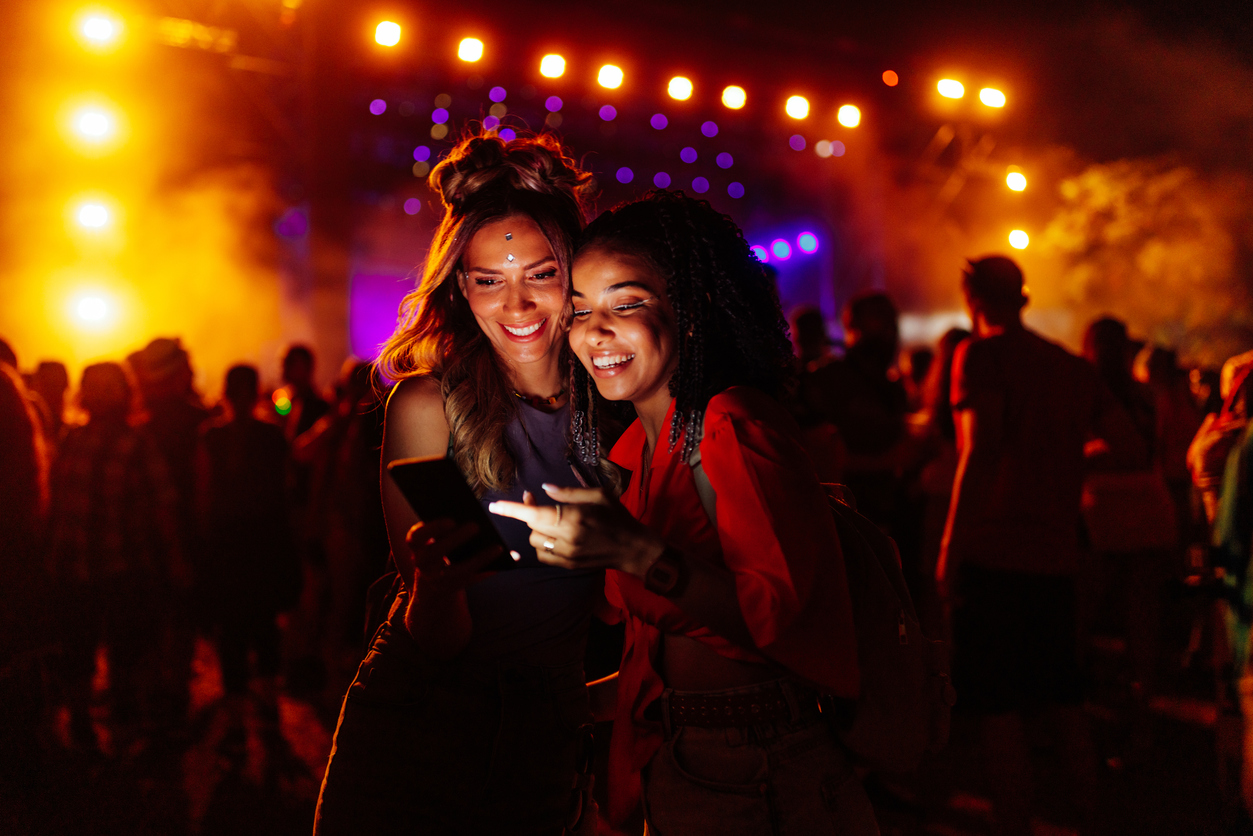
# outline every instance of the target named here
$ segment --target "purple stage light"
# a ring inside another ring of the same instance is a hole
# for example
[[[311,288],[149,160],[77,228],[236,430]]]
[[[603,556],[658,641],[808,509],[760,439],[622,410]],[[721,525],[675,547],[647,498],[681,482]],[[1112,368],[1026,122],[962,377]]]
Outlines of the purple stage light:
[[[433,122],[437,124],[441,124],[446,123],[449,119],[449,111],[445,108],[436,108],[432,113],[431,117]]]
[[[387,103],[382,99],[373,99],[369,105],[369,110],[372,115],[381,115],[387,110]]]
[[[785,239],[777,239],[771,243],[771,252],[775,258],[781,261],[786,260],[791,257],[791,246]]]
[[[803,252],[809,254],[817,251],[819,247],[819,242],[817,236],[810,232],[802,232],[797,239],[797,247]]]
[[[555,95],[547,98],[545,102],[545,107],[548,112],[555,112],[560,111],[563,105],[562,99]]]
[[[507,91],[503,87],[495,86],[489,92],[489,99],[494,102],[498,103],[504,101],[507,95]]]
[[[720,152],[716,158],[716,163],[720,168],[727,169],[733,165],[733,158],[731,154],[727,152]]]
[[[662,130],[666,128],[668,124],[668,119],[664,114],[658,113],[651,116],[650,123],[653,128],[658,130]]]
[[[607,104],[600,108],[599,113],[600,118],[605,121],[613,121],[617,115],[616,107]]]
[[[731,198],[738,199],[743,197],[745,193],[745,188],[740,182],[733,182],[729,184],[728,183],[727,192]]]
[[[803,136],[797,134],[790,136],[789,144],[792,149],[798,151],[804,150],[806,146],[806,142]]]
[[[658,188],[664,189],[669,187],[671,183],[671,177],[665,172],[658,172],[653,179],[654,185]]]
[[[507,128],[502,128],[498,131],[498,135],[507,142],[516,139],[516,133],[513,129],[505,127]]]
[[[769,262],[769,255],[767,249],[760,245],[752,245],[750,249],[753,254],[760,262],[765,263]]]
[[[431,155],[431,151],[429,147],[425,146],[416,146],[413,152],[413,157],[415,161],[423,162],[429,160]]]
[[[626,184],[631,182],[634,177],[633,171],[628,167],[620,167],[616,173],[616,179],[621,183]]]
[[[680,157],[682,161],[689,164],[696,162],[698,156],[696,150],[690,146],[682,149],[680,153]]]
[[[692,182],[692,187],[695,192],[699,194],[703,194],[709,190],[709,181],[703,177],[695,177]]]
[[[706,121],[701,126],[701,131],[704,136],[709,137],[715,137],[718,133],[718,125],[712,121]]]
[[[406,214],[411,215],[415,215],[421,210],[421,201],[416,198],[409,198],[404,202],[403,207]]]

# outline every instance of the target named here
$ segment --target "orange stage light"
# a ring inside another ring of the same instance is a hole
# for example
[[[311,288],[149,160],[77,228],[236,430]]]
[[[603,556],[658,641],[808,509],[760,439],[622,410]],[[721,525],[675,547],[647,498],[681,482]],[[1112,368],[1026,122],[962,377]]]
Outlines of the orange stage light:
[[[1021,250],[1027,248],[1029,241],[1029,236],[1024,230],[1016,229],[1009,233],[1008,239],[1009,243],[1013,248]]]
[[[477,62],[482,58],[484,51],[484,46],[482,41],[476,38],[465,38],[460,43],[458,49],[458,57],[462,60],[468,62]]]
[[[399,42],[401,34],[401,28],[399,24],[392,21],[385,21],[379,23],[375,30],[375,41],[380,45],[389,47],[396,46]]]
[[[1006,184],[1009,189],[1019,192],[1024,191],[1027,186],[1027,181],[1024,174],[1018,171],[1012,170],[1006,175]]]
[[[952,79],[941,79],[937,84],[937,89],[940,95],[947,98],[958,99],[964,97],[964,85],[959,81]]]
[[[737,110],[744,107],[747,99],[746,92],[742,87],[732,85],[727,87],[723,90],[721,99],[723,104],[728,108]]]
[[[896,86],[899,82],[899,76],[894,70],[885,70],[882,75],[882,79],[885,85],[892,87]]]
[[[996,108],[1001,108],[1005,106],[1007,100],[1005,94],[1001,91],[994,88],[981,88],[979,95],[980,100],[985,106]]]
[[[566,67],[565,59],[560,54],[548,54],[541,59],[540,70],[541,75],[548,78],[556,78],[560,77],[564,74]]]
[[[858,127],[861,117],[860,111],[855,105],[842,105],[838,110],[837,115],[837,120],[842,126],[850,128]]]
[[[667,91],[671,98],[682,101],[687,100],[692,96],[693,90],[693,83],[686,77],[679,76],[671,79],[668,85]]]
[[[809,112],[809,102],[804,96],[794,95],[787,99],[785,107],[786,113],[791,117],[798,120],[806,118]]]
[[[622,85],[624,78],[624,74],[620,67],[610,64],[601,67],[598,74],[598,83],[603,87],[610,89],[616,89]]]

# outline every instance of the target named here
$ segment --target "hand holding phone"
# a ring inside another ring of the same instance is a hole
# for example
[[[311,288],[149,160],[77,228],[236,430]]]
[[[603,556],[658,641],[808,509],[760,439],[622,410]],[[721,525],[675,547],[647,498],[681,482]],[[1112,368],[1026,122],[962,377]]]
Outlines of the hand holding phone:
[[[444,457],[395,460],[387,465],[387,471],[422,523],[410,530],[408,540],[419,570],[424,559],[445,559],[449,566],[466,566],[467,571],[497,571],[514,567],[516,563],[487,514],[453,461]],[[495,555],[490,558],[483,557],[490,552]]]

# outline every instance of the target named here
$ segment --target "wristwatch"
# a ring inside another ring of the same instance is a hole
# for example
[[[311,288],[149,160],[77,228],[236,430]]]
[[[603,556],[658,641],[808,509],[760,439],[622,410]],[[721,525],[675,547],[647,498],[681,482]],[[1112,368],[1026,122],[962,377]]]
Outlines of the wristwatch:
[[[683,593],[690,577],[690,572],[680,553],[667,546],[661,555],[650,567],[644,577],[644,585],[647,590],[664,597],[677,598]]]

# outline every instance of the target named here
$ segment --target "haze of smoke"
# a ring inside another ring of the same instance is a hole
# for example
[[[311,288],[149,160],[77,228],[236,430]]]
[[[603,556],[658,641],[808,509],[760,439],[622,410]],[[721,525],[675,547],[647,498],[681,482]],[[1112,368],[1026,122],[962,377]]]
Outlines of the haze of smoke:
[[[1173,347],[1192,361],[1216,366],[1229,356],[1253,346],[1253,302],[1248,231],[1253,215],[1253,181],[1246,175],[1207,176],[1176,162],[1152,158],[1095,165],[1060,184],[1061,206],[1039,242],[1046,253],[1058,258],[1060,269],[1054,287],[1066,304],[1087,319],[1108,312],[1126,320],[1134,334]]]

